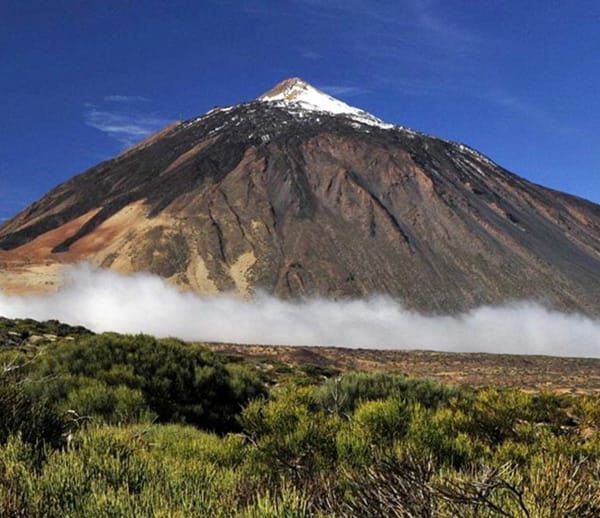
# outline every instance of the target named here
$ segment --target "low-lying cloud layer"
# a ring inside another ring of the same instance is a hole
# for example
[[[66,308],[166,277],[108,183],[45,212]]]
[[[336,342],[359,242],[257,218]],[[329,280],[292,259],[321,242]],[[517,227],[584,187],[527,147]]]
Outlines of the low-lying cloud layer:
[[[459,316],[425,316],[407,310],[399,303],[387,297],[373,297],[367,300],[335,301],[316,299],[299,302],[284,301],[265,295],[259,295],[250,301],[232,295],[206,296],[180,292],[158,277],[142,274],[127,276],[80,265],[68,270],[65,287],[57,293],[44,296],[12,296],[0,294],[0,314],[12,318],[58,319],[67,323],[83,325],[95,331],[142,332],[160,336],[174,336],[188,340],[287,345],[323,345],[371,348],[416,349],[600,357],[600,321],[577,315],[559,313],[532,303],[521,303],[500,307],[482,307]]]

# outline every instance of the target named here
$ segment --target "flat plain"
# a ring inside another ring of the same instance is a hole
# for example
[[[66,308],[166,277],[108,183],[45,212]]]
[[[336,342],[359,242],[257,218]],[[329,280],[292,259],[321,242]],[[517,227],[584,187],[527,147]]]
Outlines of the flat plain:
[[[331,347],[305,347],[222,344],[207,344],[211,349],[235,358],[258,361],[274,369],[286,364],[293,367],[322,369],[326,371],[336,370],[342,372],[352,371],[396,373],[421,378],[427,378],[446,383],[478,387],[489,386],[520,389],[533,392],[546,391],[576,394],[600,394],[600,359],[477,353],[454,353],[416,350],[394,350],[354,349]]]

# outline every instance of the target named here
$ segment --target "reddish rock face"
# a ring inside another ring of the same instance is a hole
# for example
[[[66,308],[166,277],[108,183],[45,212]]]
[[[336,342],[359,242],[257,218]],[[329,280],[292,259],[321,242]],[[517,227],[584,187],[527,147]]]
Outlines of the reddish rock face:
[[[541,187],[511,174],[472,149],[400,128],[390,128],[371,116],[311,111],[277,102],[256,101],[212,112],[201,118],[173,125],[141,144],[63,184],[0,228],[0,286],[13,292],[48,287],[56,281],[57,265],[83,260],[123,272],[151,271],[182,287],[201,292],[235,290],[246,293],[259,288],[282,297],[312,296],[355,297],[381,293],[401,298],[409,307],[429,312],[457,312],[482,304],[504,303],[517,299],[536,299],[558,308],[600,315],[600,206]],[[276,94],[294,84],[287,82]]]

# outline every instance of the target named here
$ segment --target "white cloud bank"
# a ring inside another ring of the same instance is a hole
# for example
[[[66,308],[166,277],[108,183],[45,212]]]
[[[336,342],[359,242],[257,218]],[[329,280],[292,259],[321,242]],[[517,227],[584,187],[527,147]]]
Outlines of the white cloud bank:
[[[312,300],[301,302],[287,302],[262,294],[249,301],[232,295],[206,296],[180,292],[158,277],[145,274],[125,276],[80,265],[68,270],[65,287],[57,293],[44,296],[11,296],[0,293],[0,314],[11,318],[28,317],[43,320],[54,318],[68,323],[83,325],[95,331],[142,332],[160,336],[175,336],[188,340],[287,345],[324,345],[367,348],[418,349],[594,357],[600,357],[600,321],[577,315],[556,312],[532,303],[522,303],[499,307],[482,307],[459,316],[427,316],[408,311],[401,304],[387,297],[374,297],[367,300],[342,301]]]

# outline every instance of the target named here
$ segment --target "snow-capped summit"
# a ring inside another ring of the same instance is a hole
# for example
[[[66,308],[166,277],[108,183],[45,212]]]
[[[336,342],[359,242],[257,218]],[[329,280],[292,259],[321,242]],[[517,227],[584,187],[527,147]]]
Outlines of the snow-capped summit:
[[[299,78],[291,78],[283,81],[258,98],[259,101],[274,103],[287,109],[329,113],[336,115],[343,115],[357,122],[388,129],[396,126],[387,123],[365,111],[349,105],[325,93]]]

